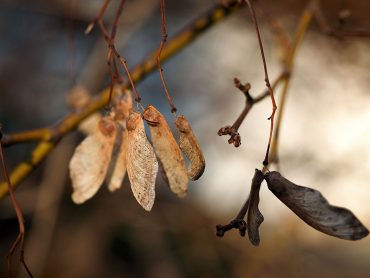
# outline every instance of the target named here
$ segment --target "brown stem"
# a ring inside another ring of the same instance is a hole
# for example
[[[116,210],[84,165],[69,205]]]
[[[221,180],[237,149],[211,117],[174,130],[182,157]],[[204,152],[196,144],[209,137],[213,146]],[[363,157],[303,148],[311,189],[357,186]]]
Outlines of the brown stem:
[[[229,144],[234,144],[235,147],[239,147],[241,143],[241,138],[238,130],[253,106],[255,104],[261,101],[270,95],[269,90],[266,91],[254,98],[250,95],[249,91],[250,87],[251,87],[249,83],[243,85],[237,77],[234,80],[235,85],[239,90],[243,92],[246,98],[246,104],[244,108],[241,113],[233,124],[232,126],[226,126],[219,129],[218,134],[220,136],[225,135],[229,135],[232,137],[228,140]],[[285,80],[289,74],[286,72],[282,72],[278,77],[272,84],[273,91],[281,81]]]
[[[85,31],[85,34],[87,34],[91,32],[97,22],[99,24],[102,20],[102,18],[106,10],[106,9],[110,2],[110,0],[105,0],[105,1],[98,14],[94,21],[90,23],[87,27]]]
[[[8,267],[9,277],[13,277],[12,274],[12,257],[14,253],[19,245],[20,251],[20,261],[26,270],[29,276],[33,277],[24,259],[24,243],[25,231],[24,220],[22,212],[20,207],[15,197],[11,183],[8,173],[7,167],[5,161],[1,140],[2,135],[1,126],[0,127],[0,158],[2,166],[2,174],[7,184],[7,186],[10,196],[13,207],[16,213],[17,218],[19,227],[19,233],[11,248],[8,253]]]
[[[117,50],[115,46],[115,39],[118,27],[119,20],[122,14],[124,5],[126,0],[121,0],[115,16],[110,37],[101,19],[102,14],[100,14],[105,12],[106,4],[107,6],[107,0],[104,4],[99,14],[96,21],[102,34],[104,38],[108,44],[108,48],[107,62],[108,66],[111,76],[111,80],[110,91],[108,99],[109,100],[108,105],[109,106],[112,96],[114,84],[111,83],[114,82],[114,78],[112,74],[111,65],[111,61],[115,63],[114,59],[112,55],[114,55],[119,61],[126,74],[127,77],[135,95],[135,101],[140,103],[141,99],[138,93],[129,70],[127,66],[127,63],[125,59]]]
[[[166,24],[165,7],[165,0],[160,0],[161,23],[161,27],[162,37],[158,51],[157,57],[156,62],[157,60],[157,65],[160,76],[161,81],[166,95],[166,97],[171,108],[171,112],[175,114],[177,110],[169,93],[163,74],[163,69],[161,65],[161,56],[163,48],[167,40]]]
[[[274,15],[269,12],[267,7],[263,4],[264,3],[260,1],[255,4],[255,9],[268,24],[272,32],[275,36],[277,40],[278,43],[283,50],[284,48],[284,56],[286,56],[286,53],[289,51],[291,43],[291,39],[289,35],[281,22],[281,21],[274,17]]]
[[[275,100],[273,91],[271,87],[268,75],[267,66],[264,51],[260,33],[257,20],[256,17],[255,12],[251,3],[249,0],[245,0],[248,6],[252,16],[252,20],[254,24],[256,31],[258,39],[261,54],[263,65],[264,70],[266,87],[268,88],[269,93],[272,103],[272,113],[270,117],[269,118],[271,125],[270,124],[270,129],[268,143],[266,152],[265,157],[263,161],[263,166],[267,166],[269,162],[269,155],[270,147],[272,139],[274,124],[274,118],[277,108]]]

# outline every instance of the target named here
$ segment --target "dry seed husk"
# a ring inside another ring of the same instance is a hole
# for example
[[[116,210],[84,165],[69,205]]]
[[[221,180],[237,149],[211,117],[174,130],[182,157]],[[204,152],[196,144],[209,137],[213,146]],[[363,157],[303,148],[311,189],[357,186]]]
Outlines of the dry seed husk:
[[[329,235],[348,240],[358,240],[368,235],[369,231],[363,225],[352,212],[347,209],[330,205],[326,199],[322,195],[319,191],[310,188],[297,185],[284,178],[279,172],[270,172],[265,175],[265,178],[269,188],[277,198],[278,198],[298,216],[309,225],[321,232]]]
[[[122,127],[118,125],[118,134],[117,138],[120,137],[116,144],[119,144],[116,152],[114,147],[111,162],[112,172],[109,181],[107,182],[109,191],[113,192],[120,188],[122,185],[123,180],[126,174],[127,168],[126,156],[127,150],[128,131]]]
[[[99,128],[82,141],[76,149],[69,164],[70,174],[73,188],[72,199],[76,204],[80,204],[91,198],[98,190],[101,186],[105,178],[108,168],[109,162],[111,158],[112,152],[117,130],[114,121],[109,117],[104,117],[99,122]]]
[[[179,146],[182,151],[189,161],[189,165],[187,171],[189,179],[194,180],[199,179],[202,175],[205,169],[205,160],[203,154],[194,134],[190,125],[185,116],[181,115],[176,119],[175,124],[180,134],[179,142]]]
[[[143,113],[143,116],[149,125],[153,145],[155,152],[163,167],[164,173],[168,180],[170,189],[179,197],[183,197],[187,194],[188,186],[188,179],[185,162],[180,150],[167,122],[163,115],[155,108],[150,104]]]
[[[118,134],[116,143],[114,148],[111,162],[110,177],[108,183],[108,189],[112,192],[120,188],[126,173],[127,167],[127,163],[126,158],[127,148],[128,132],[126,128],[126,121],[132,109],[133,104],[130,90],[124,89],[120,86],[116,86],[114,89],[114,93],[113,106],[114,111],[115,119],[119,124],[117,124],[118,130]]]
[[[254,245],[257,246],[260,244],[259,227],[264,220],[263,216],[259,210],[258,206],[259,202],[259,193],[261,184],[264,179],[264,175],[260,170],[256,169],[254,177],[253,177],[249,200],[248,210],[247,215],[247,229],[250,242]]]
[[[131,188],[135,197],[138,202],[145,210],[150,211],[154,203],[155,197],[155,182],[158,171],[158,163],[153,148],[146,137],[143,120],[140,114],[136,112],[132,112],[127,121],[128,138],[127,143],[127,170],[129,179],[131,184]]]

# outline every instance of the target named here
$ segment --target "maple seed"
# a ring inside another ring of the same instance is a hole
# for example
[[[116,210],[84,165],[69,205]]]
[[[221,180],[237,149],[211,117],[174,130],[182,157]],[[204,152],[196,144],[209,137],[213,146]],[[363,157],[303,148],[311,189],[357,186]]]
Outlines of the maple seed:
[[[171,191],[178,195],[179,197],[183,197],[187,194],[188,184],[188,176],[184,159],[181,154],[181,152],[166,120],[158,110],[151,105],[150,105],[143,111],[143,117],[148,123],[155,152],[163,167],[164,173],[168,180]]]
[[[179,146],[181,150],[188,159],[190,163],[188,170],[188,176],[191,180],[195,180],[199,179],[202,175],[205,169],[205,160],[202,152],[194,134],[190,125],[185,116],[181,115],[176,119],[175,124],[180,133]]]
[[[145,210],[150,211],[154,203],[155,197],[155,182],[158,171],[158,162],[152,146],[150,144],[145,133],[143,120],[140,113],[132,112],[127,121],[127,127],[128,133],[126,161],[127,161],[127,171],[131,186],[132,191],[137,201]]]
[[[258,208],[259,200],[259,193],[261,184],[264,179],[263,173],[259,170],[255,168],[255,174],[253,178],[252,183],[250,194],[250,199],[248,207],[247,218],[247,227],[249,239],[253,245],[258,246],[260,242],[259,227],[264,220],[264,218]]]
[[[111,159],[112,151],[116,135],[116,129],[115,124],[112,118],[110,116],[103,118],[99,121],[99,128],[82,141],[77,147],[70,162],[69,167],[73,190],[72,199],[75,204],[80,204],[91,198],[98,190],[101,186],[105,178],[108,168],[109,162]]]
[[[368,235],[369,233],[368,229],[360,222],[352,212],[347,209],[330,205],[326,199],[322,195],[319,191],[310,188],[297,185],[284,178],[279,172],[270,172],[265,175],[265,178],[269,188],[278,199],[279,199],[298,216],[309,225],[317,230],[329,235],[348,240],[358,240]]]

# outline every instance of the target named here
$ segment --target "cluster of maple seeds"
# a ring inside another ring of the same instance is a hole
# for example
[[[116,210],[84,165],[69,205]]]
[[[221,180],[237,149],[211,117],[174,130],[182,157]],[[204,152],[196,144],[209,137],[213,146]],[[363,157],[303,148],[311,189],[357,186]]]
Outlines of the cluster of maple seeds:
[[[130,91],[117,86],[114,91],[112,110],[108,114],[84,123],[80,128],[89,134],[76,149],[69,166],[73,189],[72,200],[77,204],[83,203],[94,195],[106,179],[108,189],[112,192],[120,188],[127,171],[133,194],[140,205],[147,211],[151,211],[155,198],[155,183],[158,170],[162,169],[164,178],[173,193],[180,197],[184,197],[187,193],[189,180],[197,180],[203,174],[205,167],[205,159],[190,125],[186,118],[182,115],[177,117],[175,124],[179,132],[179,145],[177,142],[165,118],[154,106],[150,105],[141,113],[133,110],[133,103]],[[148,140],[144,125],[144,120],[148,123],[152,144]],[[183,153],[189,162],[187,170]]]

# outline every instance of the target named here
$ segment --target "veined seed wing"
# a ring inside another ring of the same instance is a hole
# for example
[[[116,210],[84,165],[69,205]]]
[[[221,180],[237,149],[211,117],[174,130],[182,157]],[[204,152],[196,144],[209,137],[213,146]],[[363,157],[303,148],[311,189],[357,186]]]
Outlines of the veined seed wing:
[[[145,210],[150,211],[154,203],[155,197],[155,182],[158,171],[158,164],[156,156],[153,149],[146,136],[143,121],[141,116],[142,115],[136,112],[132,112],[127,121],[128,138],[127,143],[127,170],[129,179],[131,184],[131,188],[135,197],[138,202]]]
[[[116,127],[114,122],[110,117],[105,117],[100,120],[98,129],[92,134],[91,134],[84,140],[80,144],[76,149],[69,164],[70,174],[72,181],[73,192],[72,199],[76,204],[81,204],[93,196],[98,190],[102,184],[106,175],[111,156],[114,143],[116,136]]]
[[[171,190],[180,197],[184,197],[186,195],[188,187],[188,178],[184,159],[181,154],[181,152],[166,120],[163,116],[157,109],[150,105],[143,112],[144,119],[148,122],[150,130],[152,142],[154,147],[155,152],[161,162],[165,174],[168,180],[169,184]]]
[[[279,172],[268,172],[265,176],[269,189],[287,206],[304,221],[309,225],[318,230],[329,235],[348,240],[357,240],[367,236],[369,232],[350,210],[347,209],[330,205],[326,199],[322,195],[319,191],[310,188],[297,185],[284,178]]]
[[[179,146],[181,150],[188,159],[190,163],[187,172],[188,176],[191,180],[195,180],[199,179],[202,175],[205,169],[205,160],[202,152],[194,134],[190,125],[185,116],[181,115],[176,119],[175,124],[180,133]]]

